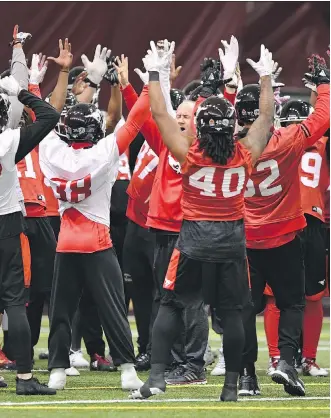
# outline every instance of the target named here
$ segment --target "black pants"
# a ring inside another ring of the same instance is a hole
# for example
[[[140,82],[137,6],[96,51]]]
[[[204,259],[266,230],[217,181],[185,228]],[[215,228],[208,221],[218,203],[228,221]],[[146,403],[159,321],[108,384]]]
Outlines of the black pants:
[[[49,304],[53,278],[54,262],[56,247],[56,241],[53,230],[51,226],[48,218],[44,217],[38,218],[26,218],[27,230],[27,234],[29,242],[31,255],[31,285],[29,291],[29,301],[27,309],[28,319],[31,331],[32,355],[33,353],[33,348],[39,341],[40,332],[44,303]]]
[[[220,263],[206,263],[213,268],[207,268],[210,274],[208,278],[203,272],[205,262],[190,259],[179,251],[176,248],[171,259],[165,283],[165,291],[153,330],[152,353],[152,364],[163,364],[166,358],[166,354],[181,328],[181,318],[188,323],[185,317],[194,318],[186,329],[187,336],[191,341],[192,352],[200,353],[194,356],[194,364],[202,369],[204,365],[203,355],[206,349],[208,338],[208,319],[204,304],[204,300],[212,301],[222,322],[224,330],[223,342],[225,359],[228,372],[239,372],[244,344],[244,331],[242,322],[241,311],[248,298],[247,264],[245,260],[237,260]],[[190,355],[187,351],[187,362],[191,363]]]
[[[59,232],[60,230],[61,220],[60,216],[49,216],[48,219],[53,230],[55,236],[56,242],[58,239]]]
[[[200,318],[200,310],[202,307],[198,301],[192,310],[192,305],[188,308],[185,307],[182,314],[178,319],[180,331],[176,332],[176,338],[172,347],[171,354],[176,363],[185,363],[187,368],[198,372],[204,364],[203,358],[205,353],[206,344],[201,344],[201,335],[208,335],[208,322],[204,320],[206,316],[204,308]],[[155,249],[154,264],[155,297],[153,307],[153,324],[158,313],[161,301],[165,294],[163,285],[167,272],[170,260],[172,256],[174,248],[179,235],[169,235],[157,232]],[[201,318],[202,323],[205,328],[203,334],[199,335],[193,331],[199,326]]]
[[[275,248],[262,250],[248,249],[247,251],[250,271],[251,291],[253,302],[255,306],[255,314],[259,313],[266,283],[268,283],[272,290],[275,297],[277,307],[280,311],[279,332],[279,346],[281,358],[291,364],[295,354],[299,347],[305,301],[305,288],[303,254],[300,238],[296,237],[294,240],[282,246]],[[256,334],[256,329],[253,328],[252,321],[249,321],[247,326],[251,329],[246,329],[246,333]],[[248,349],[245,349],[246,354],[252,358],[258,357],[256,353],[247,354]]]
[[[155,245],[155,235],[137,224],[129,220],[126,233],[123,251],[124,278],[126,282],[132,282],[131,293],[138,334],[138,341],[137,339],[139,353],[146,353],[148,345],[150,341],[152,308],[154,295],[153,266],[154,251]]]
[[[22,246],[20,234],[12,237],[4,239],[0,239],[0,313],[5,309],[8,316],[8,342],[13,359],[16,362],[18,374],[31,373],[31,336],[29,324],[27,318],[25,304],[24,266],[24,260],[28,256],[24,252],[24,246]]]
[[[84,287],[91,293],[94,300],[97,304],[99,317],[107,339],[115,366],[125,363],[134,363],[134,353],[131,333],[126,314],[122,276],[115,252],[112,248],[106,250],[89,254],[61,253],[56,253],[54,272],[54,284],[52,290],[50,309],[49,361],[48,368],[70,368],[69,353],[71,342],[71,331],[72,319],[77,309]]]

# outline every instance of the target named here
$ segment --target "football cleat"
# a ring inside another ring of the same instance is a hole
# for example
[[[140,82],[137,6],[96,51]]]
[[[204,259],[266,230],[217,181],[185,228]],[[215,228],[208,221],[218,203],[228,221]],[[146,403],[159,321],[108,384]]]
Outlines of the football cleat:
[[[17,378],[16,379],[16,394],[19,395],[55,395],[57,391],[53,388],[51,388],[46,385],[40,383],[37,379],[32,377],[31,379],[25,380]]]
[[[90,370],[93,371],[101,371],[112,372],[117,371],[117,367],[116,367],[108,360],[104,357],[97,354],[94,354],[91,358],[90,366]]]
[[[304,358],[302,361],[302,367],[303,375],[305,376],[320,377],[324,377],[328,376],[328,372],[324,369],[319,367],[315,360],[317,359],[308,358]]]
[[[80,376],[80,372],[74,367],[69,367],[71,368],[65,369],[66,376]]]
[[[150,370],[151,367],[150,360],[151,359],[150,354],[144,353],[140,353],[136,358],[136,360],[135,367],[137,371],[146,371]]]
[[[222,349],[220,349],[218,362],[217,363],[213,370],[211,371],[211,375],[214,376],[224,376],[226,372],[226,367]]]
[[[277,367],[272,376],[272,380],[276,383],[284,385],[285,392],[293,396],[305,396],[305,389],[303,381],[298,377],[298,374],[294,367],[290,365],[284,360],[279,360]]]
[[[221,395],[220,396],[220,401],[225,402],[236,402],[238,397],[237,393],[237,389],[238,373],[232,372],[227,372],[225,378],[224,384]]]
[[[131,390],[129,391],[139,390],[144,384],[138,377],[135,369],[133,364],[127,363],[121,365],[121,382],[122,390]]]
[[[207,383],[206,374],[204,370],[200,372],[191,371],[184,366],[180,366],[172,372],[167,376],[165,380],[168,385],[179,385],[194,384],[198,385]]]
[[[258,380],[256,375],[252,376],[246,375],[242,375],[244,376],[240,376],[238,392],[239,396],[254,396],[262,394],[258,385]]]
[[[5,370],[16,370],[16,363],[8,359],[2,350],[0,350],[0,369]]]
[[[276,369],[279,361],[279,357],[270,357],[269,360],[269,364],[267,372],[267,375],[272,376]]]
[[[87,368],[89,367],[89,363],[83,356],[83,354],[81,350],[76,351],[70,350],[70,354],[69,357],[70,361],[70,365],[71,367],[80,368]]]
[[[8,386],[4,380],[4,379],[1,375],[0,378],[0,388],[6,388]]]
[[[65,388],[66,382],[66,376],[65,369],[63,368],[56,368],[51,370],[50,376],[48,384],[48,387],[57,390],[61,390]]]

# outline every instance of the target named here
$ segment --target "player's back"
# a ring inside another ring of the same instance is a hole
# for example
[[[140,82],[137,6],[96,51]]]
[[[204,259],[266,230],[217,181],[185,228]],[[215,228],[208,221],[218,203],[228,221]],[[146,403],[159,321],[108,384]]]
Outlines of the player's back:
[[[252,172],[251,177],[247,184],[247,189],[245,193],[246,225],[247,239],[249,240],[270,238],[276,235],[282,235],[293,231],[293,224],[295,223],[294,230],[304,227],[305,223],[301,204],[300,183],[298,172],[298,168],[304,151],[305,143],[302,135],[297,135],[298,130],[295,124],[288,127],[280,129],[274,133],[263,153],[258,160]]]
[[[198,140],[189,149],[186,161],[182,164],[183,182],[183,193],[182,204],[184,219],[179,238],[178,247],[182,253],[191,258],[214,262],[219,262],[224,259],[245,258],[244,207],[244,192],[252,167],[251,153],[237,141],[235,145],[233,157],[228,159],[227,164],[223,165],[213,162],[211,158],[204,156],[200,150]]]

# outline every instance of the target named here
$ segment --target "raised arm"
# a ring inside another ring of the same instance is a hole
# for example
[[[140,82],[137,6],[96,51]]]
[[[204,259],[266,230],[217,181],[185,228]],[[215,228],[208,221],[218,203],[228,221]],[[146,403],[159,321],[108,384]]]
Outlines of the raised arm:
[[[60,38],[59,43],[59,58],[49,57],[47,59],[53,61],[60,66],[60,70],[56,86],[55,87],[50,98],[50,103],[57,111],[61,112],[65,104],[67,93],[68,82],[69,70],[72,63],[73,57],[71,50],[71,45],[66,37],[64,44]]]
[[[252,125],[246,137],[241,140],[241,143],[251,151],[253,165],[255,163],[262,153],[265,148],[270,137],[270,128],[272,127],[274,119],[274,96],[272,86],[272,81],[271,76],[274,63],[272,59],[272,54],[261,44],[261,54],[259,62],[256,63],[251,60],[246,61],[257,71],[260,76],[261,84],[261,88],[259,106],[259,116]]]

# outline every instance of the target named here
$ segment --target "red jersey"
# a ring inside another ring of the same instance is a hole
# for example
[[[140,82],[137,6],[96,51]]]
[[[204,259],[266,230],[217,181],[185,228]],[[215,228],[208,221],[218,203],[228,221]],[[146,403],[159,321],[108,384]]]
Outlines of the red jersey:
[[[329,179],[324,179],[321,177],[327,175],[327,168],[322,169],[322,165],[327,165],[325,149],[327,138],[323,137],[305,151],[304,155],[302,156],[301,163],[299,167],[300,186],[301,194],[301,202],[304,213],[316,217],[324,222],[325,220],[325,188],[322,186],[327,183]]]
[[[17,172],[23,194],[28,217],[41,217],[46,216],[46,202],[43,187],[43,176],[40,169],[38,152],[35,148],[23,159],[16,165],[17,169]]]
[[[198,141],[194,142],[189,151],[185,162],[182,166],[183,180],[183,194],[182,207],[185,220],[202,221],[202,220],[213,221],[230,221],[244,219],[244,194],[246,185],[250,174],[252,170],[252,164],[251,153],[241,144],[237,141],[233,158],[224,166],[214,163],[211,159],[203,156],[203,152],[198,149]]]
[[[132,178],[127,190],[129,198],[126,216],[142,227],[146,228],[147,216],[149,208],[149,202],[159,158],[150,147],[145,140],[138,154]]]
[[[247,243],[247,248],[270,248],[290,242],[295,237],[295,232],[305,227],[306,223],[301,205],[300,184],[298,168],[305,150],[313,145],[324,133],[328,129],[330,122],[330,112],[329,107],[330,89],[328,85],[320,85],[318,89],[318,97],[314,113],[309,116],[303,123],[282,128],[274,133],[267,146],[254,167],[251,177],[247,184],[247,189],[245,195],[245,203],[246,207],[245,220]]]

